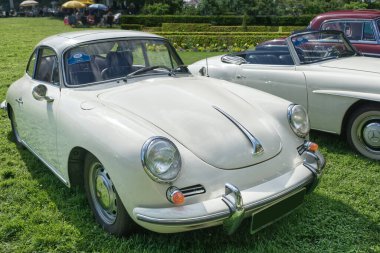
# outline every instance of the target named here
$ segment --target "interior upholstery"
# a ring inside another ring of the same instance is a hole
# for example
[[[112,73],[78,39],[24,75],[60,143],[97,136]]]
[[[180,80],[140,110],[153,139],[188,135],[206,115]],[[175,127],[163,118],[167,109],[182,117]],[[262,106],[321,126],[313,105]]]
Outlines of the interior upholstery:
[[[107,66],[102,72],[102,77],[105,79],[115,78],[123,76],[125,76],[131,72],[132,70],[133,60],[133,56],[131,52],[129,51],[120,51],[112,52],[112,51],[107,54],[106,58],[106,62]]]

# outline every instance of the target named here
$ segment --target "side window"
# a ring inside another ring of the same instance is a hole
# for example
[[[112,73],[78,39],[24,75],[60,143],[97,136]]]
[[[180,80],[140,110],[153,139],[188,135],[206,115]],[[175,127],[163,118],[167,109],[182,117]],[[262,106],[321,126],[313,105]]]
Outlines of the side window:
[[[363,22],[347,22],[345,23],[344,32],[345,34],[348,39],[353,40],[362,40],[363,28]]]
[[[332,21],[324,23],[323,23],[321,27],[321,30],[333,30],[344,31],[344,22],[338,21]]]
[[[52,49],[48,48],[41,48],[39,54],[36,69],[35,79],[41,81],[50,83],[54,84],[58,84],[59,82],[59,75],[57,57],[55,53]]]
[[[364,21],[363,36],[363,40],[368,41],[375,41],[374,28],[373,30],[372,22],[368,21],[366,21],[365,23]]]
[[[38,50],[36,49],[31,56],[29,60],[28,65],[26,71],[31,78],[32,76],[33,78],[35,69],[35,65],[37,58],[37,54]]]

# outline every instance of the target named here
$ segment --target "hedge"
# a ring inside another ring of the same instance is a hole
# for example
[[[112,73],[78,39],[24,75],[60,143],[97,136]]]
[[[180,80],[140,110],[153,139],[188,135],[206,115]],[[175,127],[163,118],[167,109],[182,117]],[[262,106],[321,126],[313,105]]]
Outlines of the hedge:
[[[195,36],[206,35],[225,36],[229,35],[232,36],[258,36],[260,35],[269,36],[286,37],[290,35],[290,32],[280,32],[282,33],[276,32],[155,32],[155,34],[163,36],[178,35],[189,35]]]
[[[164,23],[200,23],[225,26],[240,26],[243,20],[243,16],[227,16],[223,15],[219,16],[201,16],[179,15],[123,15],[121,18],[121,24],[140,24],[146,26],[153,26],[155,27],[160,26]],[[308,25],[310,21],[315,15],[302,15],[300,16],[250,16],[247,21],[247,25],[279,26],[304,26]]]
[[[260,35],[255,36],[237,35],[222,35],[224,36],[216,35],[167,35],[165,36],[177,49],[182,50],[215,51],[239,51],[247,49],[256,46],[256,45],[265,41],[274,39],[279,37],[275,32],[274,34]]]
[[[162,31],[165,32],[170,31],[187,32],[246,32],[244,31],[251,32],[278,32],[280,27],[276,26],[248,26],[247,25],[246,30],[241,26],[212,26],[211,24],[199,23],[163,23],[162,26]]]
[[[161,32],[162,30],[162,28],[160,27],[144,27],[144,28],[143,30],[147,32],[153,32],[151,33]]]
[[[130,30],[135,30],[142,31],[144,27],[143,25],[139,24],[121,24],[121,29]]]
[[[280,28],[279,32],[288,32],[299,31],[304,30],[308,27],[304,26],[282,26],[278,27]]]

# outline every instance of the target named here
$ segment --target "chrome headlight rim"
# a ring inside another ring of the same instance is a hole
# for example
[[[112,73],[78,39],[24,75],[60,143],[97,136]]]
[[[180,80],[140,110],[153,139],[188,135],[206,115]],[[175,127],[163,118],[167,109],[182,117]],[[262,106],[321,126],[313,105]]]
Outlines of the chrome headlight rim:
[[[301,138],[304,138],[308,136],[310,131],[310,124],[307,111],[306,110],[302,105],[296,104],[290,104],[288,107],[287,115],[289,124],[291,128],[296,135]],[[293,115],[293,111],[295,107],[297,107],[304,111],[306,117],[305,118],[307,126],[307,131],[305,132],[300,131],[300,129],[295,126],[294,126],[292,117]]]
[[[145,141],[145,142],[142,147],[141,152],[141,160],[144,170],[153,181],[160,183],[170,183],[176,181],[179,176],[181,169],[182,165],[181,156],[178,149],[174,143],[169,139],[165,137],[159,136],[154,136]],[[159,177],[159,176],[155,174],[149,169],[147,164],[146,162],[146,158],[148,154],[148,149],[153,142],[155,142],[156,141],[164,141],[168,143],[173,146],[176,151],[179,155],[179,168],[177,172],[175,177],[168,179],[163,179]]]

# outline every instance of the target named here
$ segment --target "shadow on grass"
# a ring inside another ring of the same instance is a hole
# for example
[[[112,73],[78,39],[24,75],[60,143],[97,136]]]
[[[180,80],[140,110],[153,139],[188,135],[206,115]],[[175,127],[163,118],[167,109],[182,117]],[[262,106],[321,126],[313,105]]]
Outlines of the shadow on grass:
[[[304,205],[288,216],[273,225],[268,227],[253,235],[249,234],[250,219],[246,219],[236,233],[231,236],[225,235],[221,226],[207,229],[175,234],[159,234],[142,229],[138,229],[135,233],[126,238],[117,238],[106,233],[96,224],[88,206],[87,201],[82,190],[78,188],[68,189],[40,162],[28,150],[19,150],[20,154],[32,176],[55,204],[64,221],[72,225],[80,234],[80,238],[75,238],[76,251],[123,252],[247,252],[253,251],[260,252],[324,252],[328,251],[337,252],[357,251],[374,252],[378,250],[380,234],[379,225],[343,202],[335,199],[333,193],[331,197],[323,192],[335,192],[332,185],[324,186],[331,189],[322,189],[308,196]],[[323,148],[324,153],[339,155],[352,152],[338,136],[313,131],[311,138],[319,143]],[[46,230],[50,230],[47,225]]]

